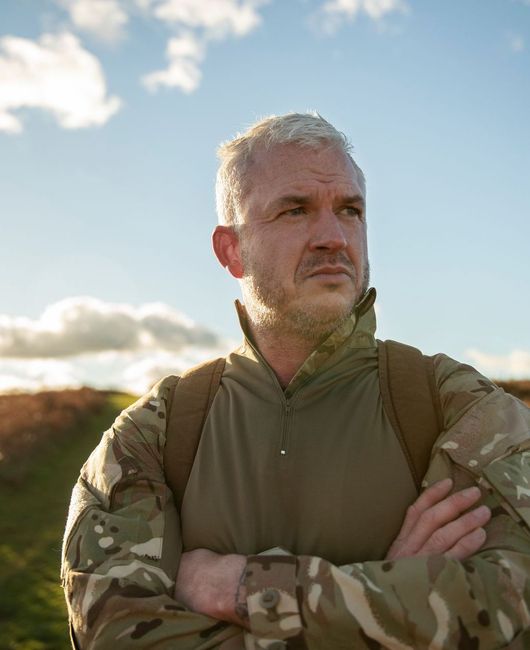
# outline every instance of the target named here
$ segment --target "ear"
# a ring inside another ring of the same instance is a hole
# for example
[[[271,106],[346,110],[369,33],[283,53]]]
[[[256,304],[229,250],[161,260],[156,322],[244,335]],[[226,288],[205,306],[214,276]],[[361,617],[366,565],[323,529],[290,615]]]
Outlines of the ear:
[[[240,254],[239,238],[233,227],[227,226],[217,226],[214,231],[212,237],[213,249],[218,259],[222,266],[228,269],[232,276],[239,280],[243,275],[243,267]]]

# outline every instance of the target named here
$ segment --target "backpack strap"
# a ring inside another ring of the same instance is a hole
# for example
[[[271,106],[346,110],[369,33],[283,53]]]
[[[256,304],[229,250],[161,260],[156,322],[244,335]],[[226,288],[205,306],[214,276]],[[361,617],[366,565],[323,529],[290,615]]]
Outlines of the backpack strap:
[[[419,349],[394,341],[378,341],[379,370],[380,388],[384,408],[397,436],[408,463],[418,491],[420,491],[422,480],[427,470],[433,445],[443,428],[443,419],[435,377],[433,359],[422,354]]]
[[[218,358],[199,365],[185,372],[171,387],[167,405],[167,415],[166,442],[164,450],[164,469],[167,483],[173,491],[176,507],[180,511],[184,494],[199,443],[203,427],[215,395],[219,387],[225,364],[225,358]]]

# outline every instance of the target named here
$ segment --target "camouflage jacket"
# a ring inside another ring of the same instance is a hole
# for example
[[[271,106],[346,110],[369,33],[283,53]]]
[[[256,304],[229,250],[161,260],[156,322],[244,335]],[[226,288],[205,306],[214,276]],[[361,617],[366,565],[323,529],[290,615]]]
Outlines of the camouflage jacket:
[[[73,493],[63,547],[62,579],[73,629],[80,648],[248,649],[269,648],[448,649],[530,648],[530,589],[526,580],[530,572],[530,410],[469,367],[437,354],[435,368],[444,416],[444,428],[434,446],[425,486],[449,475],[457,488],[477,484],[493,515],[487,527],[487,541],[479,553],[462,563],[439,555],[386,562],[380,548],[372,555],[361,545],[356,547],[355,533],[362,539],[363,511],[358,511],[344,530],[351,557],[331,540],[308,540],[271,535],[286,549],[263,552],[269,533],[228,544],[222,535],[208,538],[209,529],[223,527],[222,517],[216,522],[214,509],[193,513],[200,503],[207,507],[204,491],[219,490],[219,480],[207,462],[209,440],[216,440],[209,428],[229,412],[222,400],[234,403],[233,389],[246,383],[240,379],[248,369],[249,382],[258,382],[251,392],[270,406],[276,388],[270,370],[247,339],[245,346],[228,357],[226,374],[205,430],[180,517],[164,479],[162,460],[165,441],[165,407],[169,391],[165,380],[119,416],[83,467]],[[325,389],[331,378],[334,395],[344,382],[361,386],[368,413],[381,407],[373,377],[377,375],[374,314],[372,310],[347,322],[308,358],[284,392],[285,399],[304,406],[295,414],[298,424],[307,410],[311,421],[322,409],[316,397],[323,394],[330,412],[340,421],[343,397],[330,405]],[[201,543],[200,522],[206,520],[204,546],[219,552],[240,552],[248,556],[246,582],[251,632],[189,611],[172,597],[181,553]],[[260,494],[260,467],[246,459],[236,459],[249,475],[240,475],[246,486],[253,475]],[[327,527],[324,491],[323,507],[316,507],[324,531]],[[293,423],[291,447],[286,450],[296,458],[296,428]],[[331,473],[317,451],[319,463],[326,471],[315,484]],[[311,411],[307,403],[312,389],[317,410]],[[312,490],[301,472],[302,493]],[[396,502],[400,523],[406,503]],[[274,501],[275,478],[267,483]],[[303,444],[307,444],[308,423],[304,424]],[[369,487],[358,496],[368,500]],[[320,471],[317,463],[305,475]],[[396,498],[386,487],[390,504]],[[210,469],[206,479],[200,463]],[[332,475],[342,467],[334,462]],[[317,491],[309,497],[319,503]],[[340,494],[351,494],[351,485]],[[325,436],[336,435],[332,427]],[[391,438],[383,438],[385,449]],[[392,540],[392,526],[386,534]]]

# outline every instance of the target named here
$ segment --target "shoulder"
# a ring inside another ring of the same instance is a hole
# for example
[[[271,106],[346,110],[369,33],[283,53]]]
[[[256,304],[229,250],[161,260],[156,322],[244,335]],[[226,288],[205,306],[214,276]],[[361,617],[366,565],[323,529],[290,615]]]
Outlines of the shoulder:
[[[438,390],[444,421],[444,429],[449,429],[470,409],[485,397],[495,392],[504,395],[503,391],[491,380],[469,365],[458,361],[444,354],[440,353],[428,358],[432,360],[436,385]],[[509,401],[512,396],[506,396]]]
[[[93,487],[102,502],[106,500],[118,484],[125,479],[136,480],[143,477],[158,478],[163,477],[163,453],[166,436],[166,416],[168,399],[174,387],[178,381],[178,377],[172,375],[163,378],[147,393],[141,397],[118,415],[111,427],[105,431],[99,444],[93,451],[81,470],[81,478]]]
[[[525,450],[529,447],[530,431],[530,409],[522,402],[498,386],[471,366],[459,362],[443,354],[438,354],[432,357],[444,416],[444,430],[435,446],[445,452],[452,460],[465,467],[469,471],[477,470],[508,456],[519,450]]]
[[[498,439],[501,435],[515,443],[521,441],[521,435],[527,438],[530,431],[530,409],[520,400],[506,392],[493,381],[471,366],[453,359],[444,354],[437,354],[432,357],[439,394],[444,416],[444,430],[483,432],[483,437],[494,436]]]
[[[152,387],[150,391],[142,396],[121,413],[115,424],[131,424],[139,428],[165,435],[165,424],[168,411],[168,407],[174,390],[179,380],[179,376],[173,375],[168,375],[160,380]]]

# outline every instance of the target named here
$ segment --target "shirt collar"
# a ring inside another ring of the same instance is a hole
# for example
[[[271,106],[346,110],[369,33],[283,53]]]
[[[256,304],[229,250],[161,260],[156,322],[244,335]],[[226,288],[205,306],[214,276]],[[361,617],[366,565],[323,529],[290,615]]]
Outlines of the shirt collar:
[[[369,288],[354,307],[349,318],[340,325],[312,352],[300,367],[285,390],[286,394],[292,394],[296,388],[310,376],[314,374],[329,358],[341,349],[356,348],[366,348],[375,346],[375,336],[376,322],[374,304],[376,297],[376,288]],[[254,357],[258,360],[264,361],[256,346],[249,328],[245,309],[238,299],[235,304],[241,327],[245,336],[245,342],[243,350],[243,354]]]

